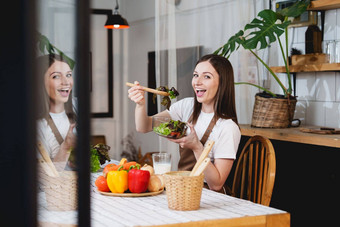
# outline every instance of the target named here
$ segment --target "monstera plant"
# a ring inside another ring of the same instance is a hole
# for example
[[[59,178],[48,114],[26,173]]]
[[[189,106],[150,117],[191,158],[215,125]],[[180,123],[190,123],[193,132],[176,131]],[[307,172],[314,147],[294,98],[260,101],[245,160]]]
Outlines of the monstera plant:
[[[42,54],[59,54],[61,57],[67,61],[71,69],[73,69],[75,64],[75,61],[69,57],[62,51],[52,44],[47,37],[38,32],[37,33],[37,40],[38,44],[37,44],[39,52]]]
[[[229,58],[232,53],[241,47],[251,52],[265,67],[270,73],[282,90],[283,95],[279,95],[257,84],[246,82],[238,82],[234,84],[246,84],[254,86],[264,91],[265,92],[256,94],[252,121],[252,126],[259,127],[263,127],[280,128],[289,127],[295,110],[296,98],[292,96],[292,84],[288,60],[288,27],[291,23],[293,19],[299,16],[307,10],[310,0],[298,1],[289,7],[288,7],[276,12],[272,10],[268,9],[263,10],[258,13],[257,17],[253,19],[250,23],[246,24],[243,30],[238,31],[235,35],[231,36],[225,44],[213,53]],[[285,65],[288,84],[287,88],[284,84],[268,65],[268,64],[257,55],[256,50],[264,49],[268,47],[276,41],[278,41],[280,49],[279,53],[282,57]],[[274,104],[282,109],[276,109],[273,114],[273,116],[269,116],[268,109],[262,109],[266,106],[273,106],[274,99],[281,99],[279,104]],[[270,98],[260,103],[261,107],[255,106],[258,102],[258,96]],[[285,36],[285,49],[280,39],[281,34]],[[261,123],[254,122],[254,115],[256,111],[256,118],[261,119]],[[283,121],[285,123],[278,123],[275,121],[282,121],[284,116],[289,119]],[[269,117],[272,123],[262,123]],[[286,108],[286,112],[281,110]],[[278,119],[272,120],[277,117]]]
[[[263,10],[258,13],[257,18],[255,18],[249,23],[245,25],[244,30],[241,30],[231,37],[229,39],[227,43],[214,52],[227,58],[236,50],[238,50],[241,46],[245,49],[250,51],[266,68],[277,82],[281,88],[285,97],[289,97],[292,92],[292,84],[288,64],[288,27],[291,23],[292,19],[297,17],[307,10],[308,5],[310,4],[310,0],[304,0],[302,1],[297,1],[295,4],[280,11],[276,12],[272,10],[268,9]],[[287,74],[288,82],[288,88],[286,88],[276,74],[271,69],[255,52],[256,49],[265,49],[272,43],[276,42],[277,40],[279,43],[281,54],[283,58]],[[246,82],[239,82],[236,84],[247,84],[255,86],[265,91],[275,98],[276,94],[258,85]],[[284,34],[285,36],[285,51],[279,37]]]

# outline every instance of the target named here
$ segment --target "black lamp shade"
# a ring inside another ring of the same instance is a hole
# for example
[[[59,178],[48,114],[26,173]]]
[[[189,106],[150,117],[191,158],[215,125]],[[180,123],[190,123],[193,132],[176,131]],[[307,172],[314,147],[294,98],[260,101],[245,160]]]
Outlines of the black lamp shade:
[[[129,28],[128,21],[119,14],[114,14],[110,16],[109,16],[104,26],[105,28],[110,29],[122,29]]]

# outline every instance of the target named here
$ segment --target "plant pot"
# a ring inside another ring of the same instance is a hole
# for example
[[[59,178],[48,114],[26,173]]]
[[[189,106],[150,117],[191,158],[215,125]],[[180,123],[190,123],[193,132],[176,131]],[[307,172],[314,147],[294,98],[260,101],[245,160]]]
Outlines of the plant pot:
[[[270,128],[286,128],[290,127],[294,116],[295,108],[297,102],[296,97],[290,97],[290,99],[281,97],[277,98],[265,97],[259,94],[255,94],[255,101],[253,111],[251,127]]]

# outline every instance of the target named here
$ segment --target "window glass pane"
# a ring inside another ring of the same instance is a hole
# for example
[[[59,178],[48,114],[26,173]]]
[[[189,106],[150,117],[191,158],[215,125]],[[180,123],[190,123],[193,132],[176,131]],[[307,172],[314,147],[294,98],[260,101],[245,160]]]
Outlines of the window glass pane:
[[[37,127],[38,191],[38,222],[50,223],[77,224],[77,175],[75,169],[75,163],[73,151],[76,145],[77,132],[75,127],[77,120],[76,72],[74,70],[76,45],[75,40],[76,35],[75,24],[76,13],[75,0],[40,0],[37,4],[37,11],[38,15],[37,22],[37,54],[36,58],[37,66],[37,73],[36,77],[38,85],[38,90],[39,94]]]

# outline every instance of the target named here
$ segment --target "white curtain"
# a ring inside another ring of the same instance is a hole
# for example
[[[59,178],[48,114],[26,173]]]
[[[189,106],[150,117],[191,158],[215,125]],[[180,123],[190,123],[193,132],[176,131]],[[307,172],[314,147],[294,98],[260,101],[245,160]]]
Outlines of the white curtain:
[[[163,1],[155,0],[155,27],[156,73],[156,86],[165,85],[176,87],[182,85],[177,83],[181,75],[178,75],[178,58],[176,50],[183,48],[197,46],[201,47],[201,56],[212,53],[226,42],[230,37],[243,28],[245,24],[249,23],[259,11],[265,8],[269,8],[269,1],[257,0],[161,0]],[[256,59],[251,53],[240,48],[237,52],[233,53],[229,59],[233,65],[234,71],[235,81],[245,81],[262,84],[267,78],[267,73]],[[250,123],[252,113],[254,94],[259,91],[252,87],[244,85],[238,85],[236,88],[236,103],[239,123]],[[165,150],[173,155],[173,166],[177,166],[178,156],[178,148],[174,143],[166,142],[168,141],[160,138],[160,150]],[[265,59],[268,58],[267,52],[259,50],[258,54]],[[196,61],[191,63],[191,72],[193,71]]]

